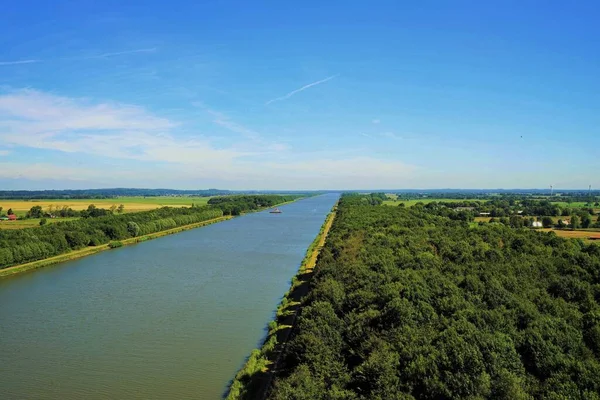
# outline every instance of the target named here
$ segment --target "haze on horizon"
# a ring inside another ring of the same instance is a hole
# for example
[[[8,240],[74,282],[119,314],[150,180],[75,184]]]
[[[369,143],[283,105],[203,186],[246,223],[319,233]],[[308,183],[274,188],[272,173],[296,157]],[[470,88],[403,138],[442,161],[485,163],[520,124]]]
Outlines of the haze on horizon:
[[[472,1],[399,4],[395,1],[278,3],[229,1],[200,4],[191,1],[101,2],[65,2],[56,4],[39,0],[4,4],[0,35],[0,189],[75,189],[103,187],[139,187],[307,190],[312,189],[445,188],[536,188],[587,189],[600,187],[600,99],[598,2],[582,1],[566,6],[564,2],[509,1],[496,4]]]

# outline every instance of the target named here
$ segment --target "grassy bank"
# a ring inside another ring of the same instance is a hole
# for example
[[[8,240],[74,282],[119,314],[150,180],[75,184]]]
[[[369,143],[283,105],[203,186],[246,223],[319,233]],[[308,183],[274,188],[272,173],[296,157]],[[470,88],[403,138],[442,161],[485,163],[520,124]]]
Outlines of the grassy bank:
[[[277,310],[275,319],[269,323],[267,336],[261,348],[253,350],[242,368],[238,372],[230,385],[227,400],[250,399],[260,399],[264,398],[270,386],[273,374],[284,351],[287,340],[295,323],[302,299],[308,292],[308,287],[319,253],[322,248],[335,216],[335,209],[328,215],[318,234],[307,250],[306,254],[301,264],[297,275],[293,277],[290,289],[284,296]]]
[[[104,245],[89,247],[41,260],[11,267],[0,270],[0,278],[9,276],[40,268],[56,264],[63,262],[77,259],[103,251],[124,246],[138,243],[164,236],[208,225],[233,218],[232,216],[225,216],[209,220],[183,226],[142,236],[110,243]]]

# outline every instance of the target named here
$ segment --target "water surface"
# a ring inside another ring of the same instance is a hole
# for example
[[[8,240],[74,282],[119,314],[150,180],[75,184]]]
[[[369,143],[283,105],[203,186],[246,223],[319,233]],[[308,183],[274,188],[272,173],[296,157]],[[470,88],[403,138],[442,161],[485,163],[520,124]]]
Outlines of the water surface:
[[[280,299],[329,211],[337,199],[337,195],[329,194],[295,202],[281,207],[283,214],[255,213],[205,227],[98,254],[0,281],[0,397],[8,399],[218,399],[250,351],[258,345]]]

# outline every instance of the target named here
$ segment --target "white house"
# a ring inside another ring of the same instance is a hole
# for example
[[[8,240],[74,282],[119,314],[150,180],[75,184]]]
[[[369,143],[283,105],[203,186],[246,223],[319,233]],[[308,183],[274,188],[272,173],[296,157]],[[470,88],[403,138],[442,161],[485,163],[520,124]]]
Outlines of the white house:
[[[532,227],[535,228],[542,228],[543,226],[542,222],[538,221],[533,221],[532,223]]]

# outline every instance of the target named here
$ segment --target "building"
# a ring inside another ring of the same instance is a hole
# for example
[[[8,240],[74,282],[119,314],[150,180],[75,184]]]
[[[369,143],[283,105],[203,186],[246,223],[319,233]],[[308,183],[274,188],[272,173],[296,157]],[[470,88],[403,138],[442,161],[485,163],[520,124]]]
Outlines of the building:
[[[472,211],[476,208],[472,207],[457,207],[453,210],[457,212],[464,211]]]
[[[0,219],[0,221],[7,221],[10,219],[6,216],[1,216]]]
[[[533,221],[532,223],[532,227],[535,228],[542,228],[543,226],[542,222],[538,221]]]
[[[8,216],[8,220],[15,221],[13,220],[17,220],[17,216],[13,214],[9,215]]]
[[[491,215],[491,213],[489,212],[480,212],[479,215],[483,217],[487,217]]]

